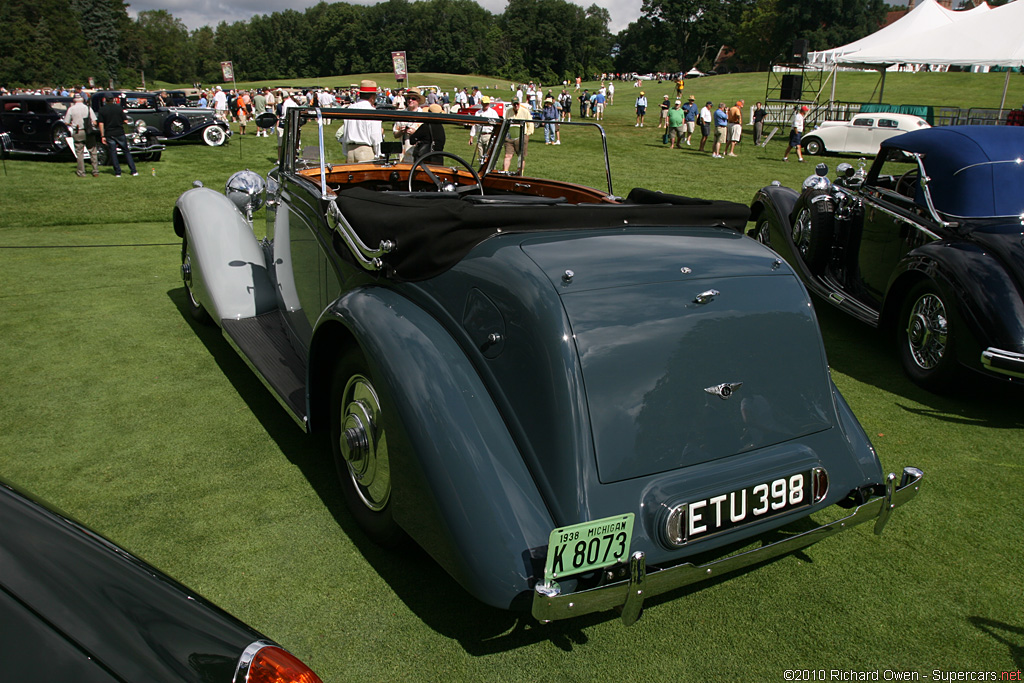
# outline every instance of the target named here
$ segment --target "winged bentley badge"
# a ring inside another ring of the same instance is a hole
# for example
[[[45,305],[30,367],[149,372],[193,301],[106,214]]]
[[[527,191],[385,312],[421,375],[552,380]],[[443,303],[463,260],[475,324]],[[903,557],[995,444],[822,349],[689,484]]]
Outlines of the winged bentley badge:
[[[718,396],[724,400],[730,398],[734,392],[738,390],[742,386],[743,382],[737,382],[733,383],[725,383],[703,389],[708,393],[713,394]]]

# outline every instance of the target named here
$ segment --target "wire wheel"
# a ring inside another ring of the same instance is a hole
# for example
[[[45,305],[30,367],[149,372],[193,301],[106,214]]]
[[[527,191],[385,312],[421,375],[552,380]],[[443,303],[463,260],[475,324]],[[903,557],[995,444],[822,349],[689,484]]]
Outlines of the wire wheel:
[[[897,333],[901,361],[908,376],[918,384],[932,391],[940,391],[948,387],[954,379],[957,367],[954,353],[955,343],[954,326],[951,321],[951,303],[946,300],[934,282],[925,280],[919,283],[911,290],[904,304]]]

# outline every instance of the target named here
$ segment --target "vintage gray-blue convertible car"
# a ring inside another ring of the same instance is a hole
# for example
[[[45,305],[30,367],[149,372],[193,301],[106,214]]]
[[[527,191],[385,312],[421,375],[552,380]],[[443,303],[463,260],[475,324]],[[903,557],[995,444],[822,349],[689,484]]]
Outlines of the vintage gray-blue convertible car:
[[[894,331],[899,356],[908,377],[929,390],[956,388],[962,367],[1008,382],[1024,381],[1024,161],[1024,128],[1003,126],[948,126],[910,132],[885,140],[870,170],[857,172],[850,164],[840,164],[837,182],[827,181],[827,166],[806,180],[801,191],[774,184],[758,191],[752,203],[753,235],[787,259],[815,295],[865,323]]]
[[[223,193],[199,186],[182,194],[173,211],[174,230],[183,240],[181,269],[193,316],[212,320],[303,429],[330,431],[334,458],[351,512],[368,534],[383,544],[418,542],[475,597],[499,608],[529,607],[542,622],[619,607],[627,624],[638,618],[644,598],[786,553],[870,519],[879,533],[893,509],[917,494],[923,473],[913,467],[886,477],[865,433],[831,380],[816,320],[805,290],[791,268],[768,249],[742,234],[748,207],[635,189],[624,199],[613,195],[602,129],[593,124],[561,125],[561,148],[527,149],[530,166],[544,169],[554,151],[597,152],[596,169],[607,177],[607,191],[522,174],[522,159],[506,173],[494,169],[524,146],[530,121],[372,110],[293,108],[287,112],[281,158],[266,180],[266,237],[255,236],[252,213],[263,202],[264,180],[252,171],[234,175]],[[408,122],[418,123],[412,161],[401,161],[401,142],[385,142],[374,160],[347,164],[333,130],[336,125],[363,127],[383,125],[388,140]],[[799,519],[801,530],[738,554],[725,555]],[[487,141],[473,164],[447,150],[475,150],[470,133]],[[827,521],[808,524],[806,518],[827,508]]]

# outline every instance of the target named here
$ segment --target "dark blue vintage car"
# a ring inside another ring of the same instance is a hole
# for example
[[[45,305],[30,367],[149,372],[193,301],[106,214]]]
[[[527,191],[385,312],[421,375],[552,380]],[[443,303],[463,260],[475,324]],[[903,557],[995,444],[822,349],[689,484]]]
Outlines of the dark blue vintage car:
[[[871,519],[880,532],[892,510],[916,495],[923,475],[915,467],[887,477],[862,428],[831,381],[817,323],[804,286],[778,255],[742,234],[750,210],[745,205],[694,199],[637,188],[624,198],[614,195],[602,129],[594,124],[561,124],[562,147],[607,181],[607,190],[523,174],[525,149],[534,168],[559,166],[550,146],[526,147],[530,121],[350,108],[331,110],[289,108],[279,163],[265,178],[245,170],[228,179],[225,193],[199,186],[180,195],[173,212],[174,229],[183,242],[181,268],[189,310],[198,320],[212,320],[303,430],[330,432],[333,458],[352,514],[369,536],[386,545],[418,543],[474,596],[501,609],[527,607],[542,622],[620,607],[626,623],[636,620],[647,597],[778,556]],[[737,555],[728,552],[798,520],[803,528]],[[266,234],[254,234],[253,216],[266,193]],[[806,519],[828,508],[845,508],[814,524]],[[475,162],[450,151],[465,148]]]
[[[0,479],[0,648],[4,681],[79,681],[85,683],[121,683],[127,681],[217,683],[319,683],[320,679],[293,655],[184,586],[69,517],[54,510]]]
[[[812,293],[865,323],[893,331],[902,365],[912,380],[936,392],[954,386],[962,367],[1013,383],[1024,378],[1024,129],[1014,127],[954,126],[925,129],[886,139],[869,171],[857,171],[849,164],[840,164],[836,183],[827,181],[827,167],[821,166],[799,191],[774,184],[758,191],[752,203],[753,236],[774,249],[791,264]]]

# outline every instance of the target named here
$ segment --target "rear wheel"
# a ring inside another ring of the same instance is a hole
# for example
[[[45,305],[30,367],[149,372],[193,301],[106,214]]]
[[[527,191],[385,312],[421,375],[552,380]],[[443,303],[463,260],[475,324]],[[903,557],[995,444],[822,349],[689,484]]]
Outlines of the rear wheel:
[[[804,140],[803,145],[803,150],[810,155],[822,155],[825,151],[825,147],[820,139],[813,137],[809,137]]]
[[[957,369],[954,350],[955,346],[954,328],[950,319],[952,303],[944,299],[937,285],[932,280],[924,280],[915,285],[910,291],[903,304],[897,332],[897,340],[900,359],[907,375],[917,384],[932,391],[940,391],[948,388],[956,377]]]
[[[187,301],[191,317],[198,322],[205,324],[212,324],[212,319],[205,309],[196,298],[193,289],[193,279],[191,251],[187,236],[183,238],[182,247],[182,262],[181,269],[182,279],[185,286],[187,297]]]
[[[332,451],[337,471],[347,504],[358,524],[373,541],[384,546],[395,547],[405,536],[392,517],[392,484],[388,446],[388,431],[381,398],[380,389],[358,347],[352,347],[345,352],[335,367],[331,393],[331,433]]]

